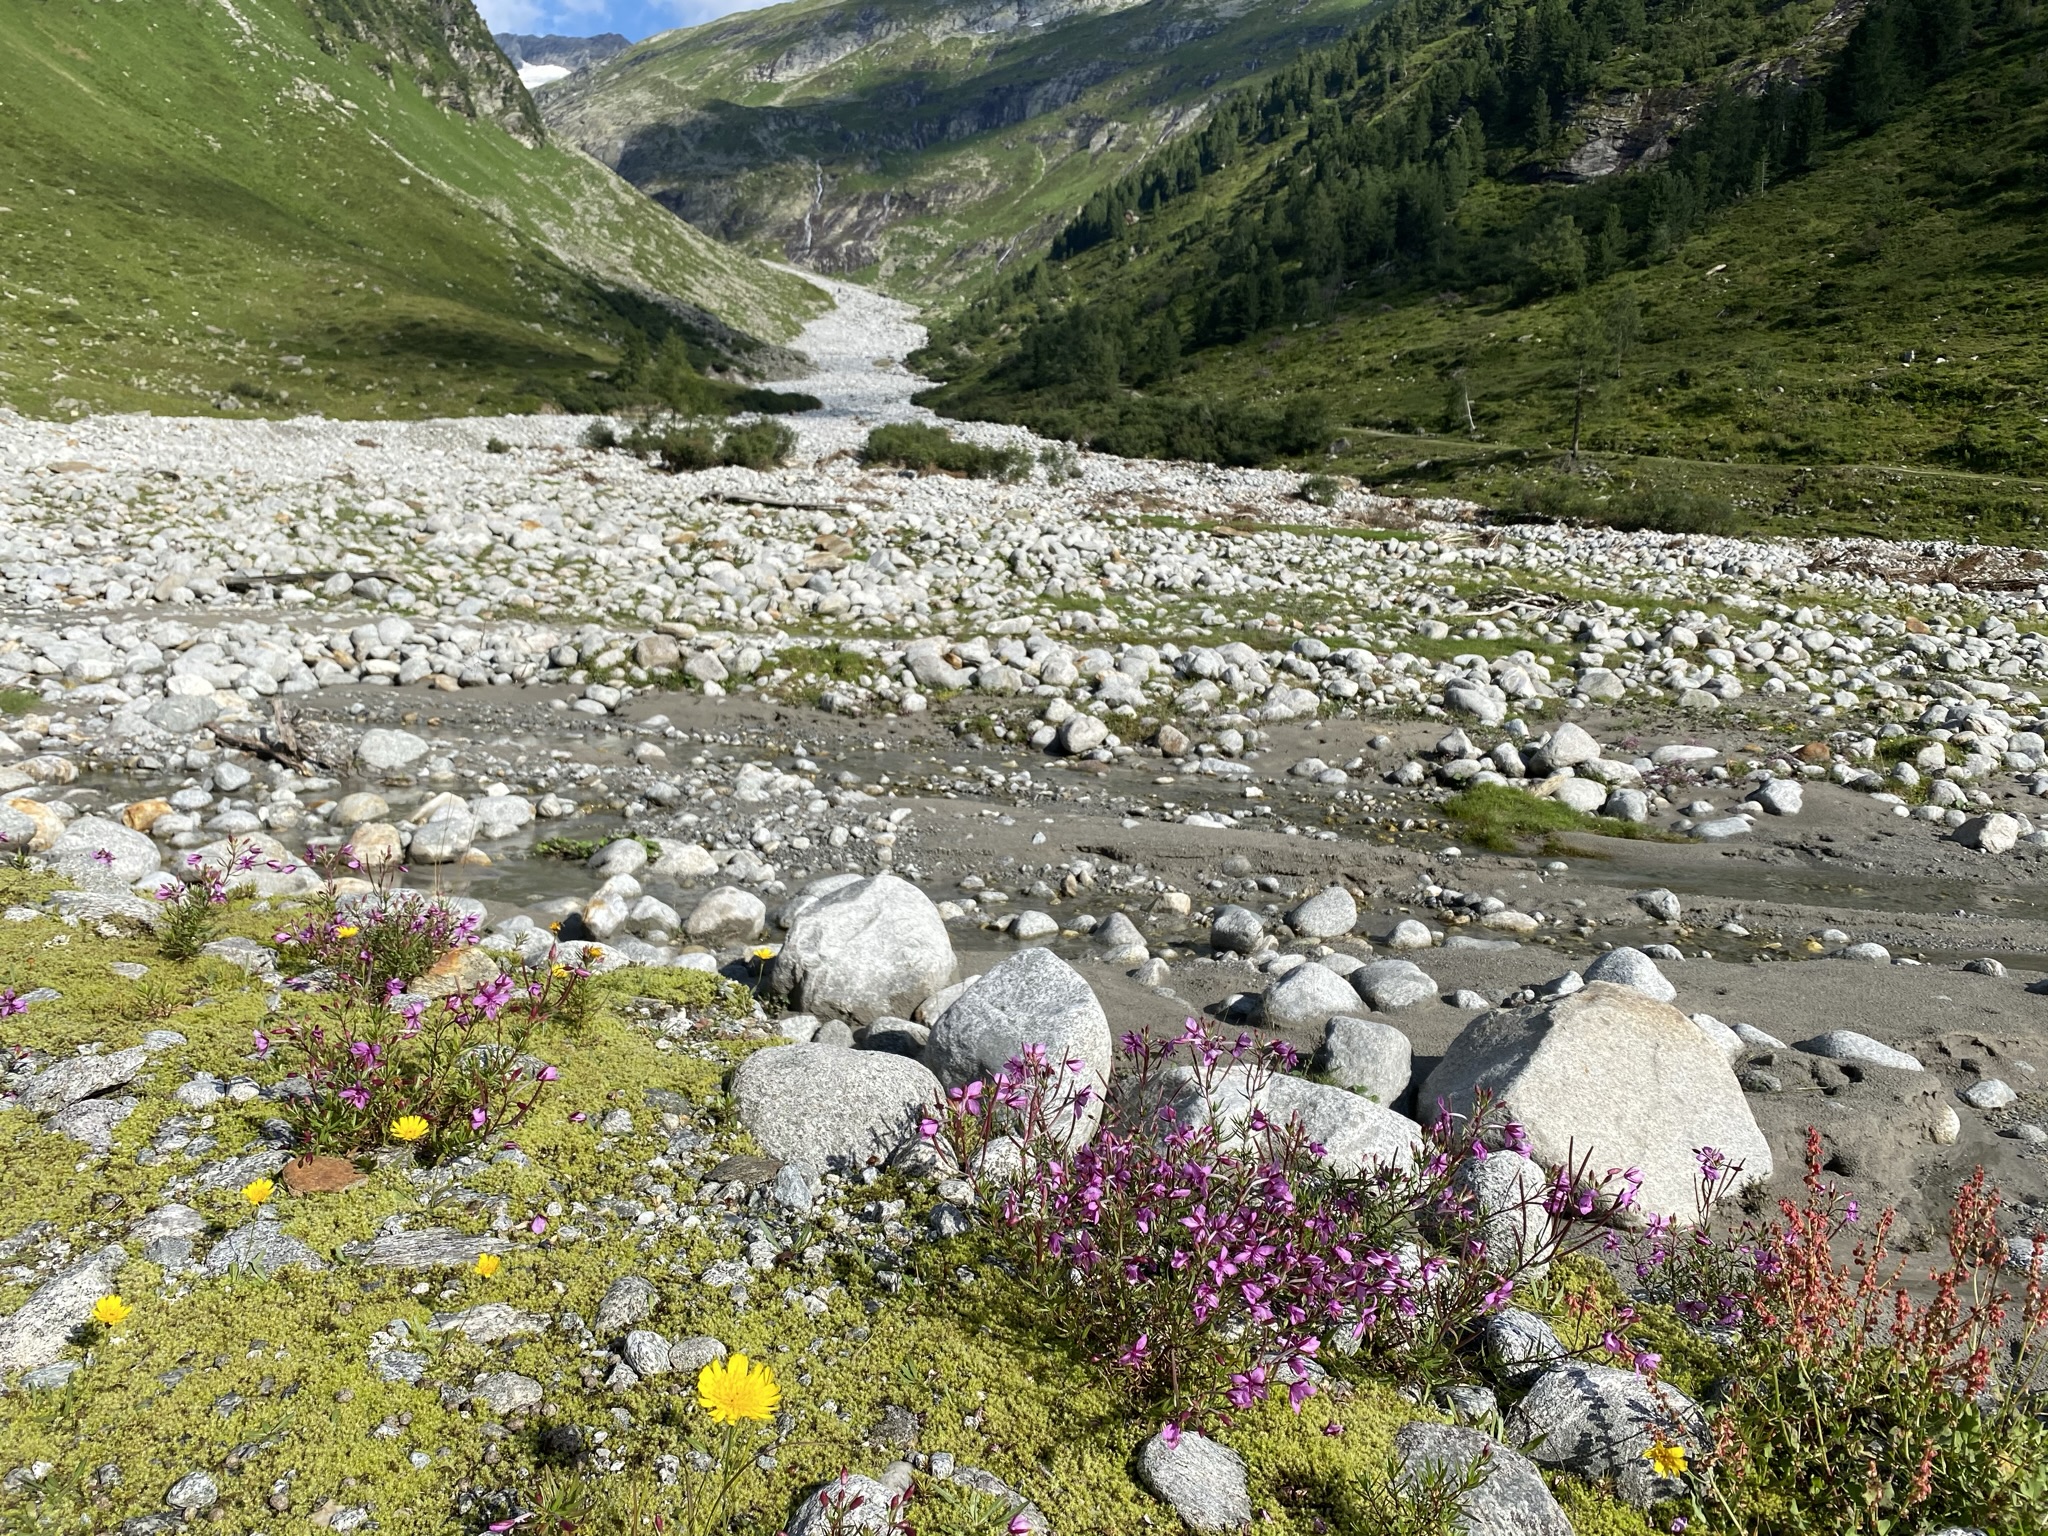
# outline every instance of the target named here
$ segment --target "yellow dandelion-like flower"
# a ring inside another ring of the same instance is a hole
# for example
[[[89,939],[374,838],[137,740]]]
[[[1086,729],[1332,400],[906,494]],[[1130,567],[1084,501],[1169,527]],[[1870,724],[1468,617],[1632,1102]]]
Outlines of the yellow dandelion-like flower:
[[[1688,1465],[1687,1454],[1683,1447],[1657,1439],[1643,1452],[1657,1476],[1664,1478],[1678,1478],[1685,1474]]]
[[[743,1353],[738,1353],[707,1365],[698,1373],[698,1404],[716,1423],[730,1425],[749,1420],[766,1422],[780,1405],[780,1391],[769,1364],[752,1361]]]
[[[259,1178],[242,1187],[241,1194],[244,1200],[253,1207],[259,1207],[269,1200],[274,1192],[275,1186],[270,1178]]]
[[[356,937],[360,931],[358,927],[345,925],[337,927],[334,931],[336,938],[346,939]]]
[[[97,1300],[92,1310],[93,1320],[110,1328],[119,1325],[131,1315],[133,1307],[118,1295],[108,1295]]]
[[[552,966],[552,973],[554,977],[558,979],[567,978],[569,974],[568,968],[562,964],[558,963]]]
[[[773,946],[760,946],[751,950],[752,957],[760,962],[774,959],[778,951]]]
[[[473,1266],[473,1272],[480,1277],[488,1279],[498,1273],[502,1266],[502,1261],[498,1255],[490,1253],[483,1253],[478,1255]]]
[[[389,1128],[389,1134],[396,1141],[407,1143],[415,1142],[427,1136],[431,1128],[425,1119],[417,1115],[405,1115],[392,1122]]]

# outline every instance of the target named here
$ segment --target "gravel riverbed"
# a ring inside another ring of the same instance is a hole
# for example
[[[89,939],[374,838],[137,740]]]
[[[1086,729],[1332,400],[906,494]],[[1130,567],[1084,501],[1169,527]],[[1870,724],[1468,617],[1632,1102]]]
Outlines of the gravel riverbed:
[[[2029,1226],[2041,1216],[2047,1041],[2033,984],[2048,968],[2044,595],[2029,555],[1928,545],[1679,537],[1491,522],[1470,508],[1346,490],[1331,508],[1301,499],[1301,474],[1052,454],[1016,485],[867,470],[855,451],[876,422],[913,418],[915,316],[890,300],[835,284],[840,305],[804,335],[823,409],[800,417],[791,467],[665,475],[629,454],[581,448],[585,420],[547,417],[408,422],[0,419],[0,836],[86,885],[141,891],[234,839],[264,848],[278,896],[304,888],[303,863],[342,843],[408,864],[411,881],[473,899],[507,933],[547,924],[627,960],[747,971],[782,902],[828,874],[895,872],[933,897],[970,972],[1032,941],[1079,966],[1120,1030],[1206,1012],[1322,1043],[1328,1019],[1269,998],[1288,973],[1408,956],[1428,983],[1387,1014],[1412,1044],[1417,1084],[1470,1020],[1629,946],[1651,955],[1685,1010],[1794,1044],[1843,1028],[1907,1054],[1914,1067],[1744,1041],[1736,1068],[1783,1177],[1818,1112],[1845,1180],[1924,1223],[1969,1165],[1991,1166]],[[1444,816],[1447,795],[1505,785],[1647,836],[1572,829],[1493,853]],[[1334,884],[1356,910],[1334,929],[1287,914]],[[1217,941],[1219,909],[1245,908],[1257,930],[1241,946]],[[1048,450],[1022,430],[965,424],[959,436]]]

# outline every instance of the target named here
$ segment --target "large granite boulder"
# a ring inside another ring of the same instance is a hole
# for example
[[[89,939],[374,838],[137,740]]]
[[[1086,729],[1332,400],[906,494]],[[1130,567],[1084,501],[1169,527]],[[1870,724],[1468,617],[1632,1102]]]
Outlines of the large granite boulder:
[[[1417,1103],[1425,1114],[1441,1102],[1468,1114],[1478,1093],[1489,1090],[1504,1112],[1526,1128],[1535,1160],[1553,1169],[1589,1155],[1595,1172],[1632,1167],[1642,1173],[1637,1209],[1690,1221],[1695,1215],[1696,1149],[1711,1147],[1743,1166],[1750,1180],[1770,1177],[1773,1157],[1725,1054],[1679,1010],[1629,987],[1595,981],[1568,996],[1482,1015],[1457,1036],[1424,1084]]]
[[[795,1010],[865,1024],[883,1016],[912,1017],[922,1001],[955,979],[956,959],[941,915],[925,894],[899,877],[886,873],[866,878],[832,877],[833,887],[813,899],[808,888],[791,901],[788,936],[766,974],[767,991],[788,999]]]

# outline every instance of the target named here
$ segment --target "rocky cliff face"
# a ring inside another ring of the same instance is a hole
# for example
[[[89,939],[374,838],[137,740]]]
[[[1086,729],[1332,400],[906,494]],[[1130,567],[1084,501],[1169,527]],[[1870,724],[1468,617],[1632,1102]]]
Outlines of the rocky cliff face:
[[[838,19],[830,28],[803,35],[773,58],[748,70],[750,80],[786,84],[797,83],[880,43],[912,35],[926,46],[937,46],[956,38],[992,40],[1030,29],[1048,27],[1080,16],[1106,14],[1130,8],[1144,0],[1000,0],[996,3],[940,9],[926,14],[896,15],[870,4]]]
[[[571,37],[555,35],[531,35],[503,32],[493,34],[493,39],[514,65],[556,65],[573,71],[606,61],[631,47],[631,41],[620,33],[607,33],[586,37]]]
[[[333,52],[360,47],[383,54],[381,73],[401,71],[415,79],[426,94],[447,109],[497,124],[521,142],[536,145],[546,136],[539,112],[509,61],[496,44],[471,0],[300,0],[321,31],[322,46]]]

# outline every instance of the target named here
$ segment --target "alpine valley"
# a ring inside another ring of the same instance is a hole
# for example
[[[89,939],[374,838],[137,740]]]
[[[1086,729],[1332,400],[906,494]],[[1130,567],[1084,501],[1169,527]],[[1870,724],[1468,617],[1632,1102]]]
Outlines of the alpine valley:
[[[2030,0],[797,0],[714,16],[719,0],[0,0],[0,1533],[70,1536],[2048,1536],[2048,22]]]

